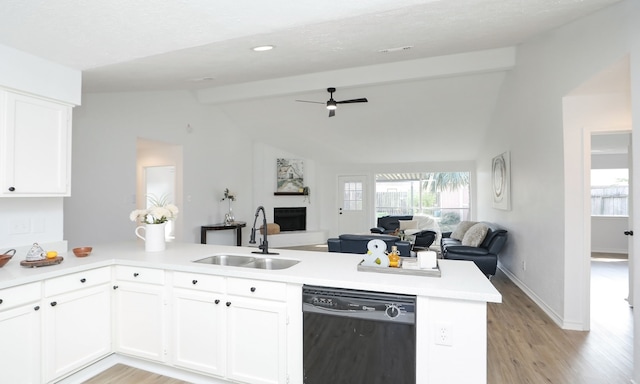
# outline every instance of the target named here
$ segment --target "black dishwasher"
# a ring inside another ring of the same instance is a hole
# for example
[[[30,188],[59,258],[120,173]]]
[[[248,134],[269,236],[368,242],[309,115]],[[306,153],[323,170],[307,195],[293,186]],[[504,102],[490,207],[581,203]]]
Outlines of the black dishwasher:
[[[303,290],[303,354],[304,384],[416,384],[416,355],[415,296],[383,293],[304,285]]]

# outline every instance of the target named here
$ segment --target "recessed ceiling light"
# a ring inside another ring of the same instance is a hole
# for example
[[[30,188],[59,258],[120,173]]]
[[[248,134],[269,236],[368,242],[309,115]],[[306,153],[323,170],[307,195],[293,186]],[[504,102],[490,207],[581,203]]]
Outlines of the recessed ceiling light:
[[[257,52],[268,51],[274,49],[274,46],[272,45],[262,45],[264,46],[259,46],[252,48],[252,50]]]

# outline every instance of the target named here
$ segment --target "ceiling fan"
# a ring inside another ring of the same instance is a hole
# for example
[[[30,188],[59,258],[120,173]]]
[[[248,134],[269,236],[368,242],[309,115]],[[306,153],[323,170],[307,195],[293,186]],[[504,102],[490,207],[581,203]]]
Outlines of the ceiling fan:
[[[366,98],[351,99],[347,100],[337,101],[333,99],[333,94],[337,89],[333,87],[327,88],[327,90],[330,94],[330,99],[326,103],[322,102],[302,100],[295,100],[298,102],[302,102],[322,104],[326,104],[326,107],[329,111],[329,117],[335,116],[335,111],[337,108],[337,104],[359,103],[369,102]]]

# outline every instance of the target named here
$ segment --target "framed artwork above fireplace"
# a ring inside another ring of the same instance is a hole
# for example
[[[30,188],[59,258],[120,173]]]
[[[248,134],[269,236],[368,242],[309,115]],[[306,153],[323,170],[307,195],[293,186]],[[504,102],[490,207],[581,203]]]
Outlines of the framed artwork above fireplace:
[[[300,159],[292,159],[278,158],[276,161],[276,190],[274,195],[304,195],[304,162]]]

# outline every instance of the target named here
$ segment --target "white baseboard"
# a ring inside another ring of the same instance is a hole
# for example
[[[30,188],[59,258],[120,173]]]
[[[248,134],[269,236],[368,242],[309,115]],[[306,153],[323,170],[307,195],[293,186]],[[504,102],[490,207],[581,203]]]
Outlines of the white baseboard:
[[[56,382],[56,384],[75,384],[82,383],[112,367],[117,364],[121,364],[187,382],[197,384],[229,384],[229,382],[224,380],[205,376],[203,375],[158,363],[143,360],[114,353],[79,371],[61,380]]]
[[[499,265],[498,268],[535,303],[541,309],[550,317],[553,322],[557,324],[560,328],[570,330],[584,330],[580,327],[583,325],[573,324],[568,324],[552,309],[532,291],[520,280],[508,270]]]

